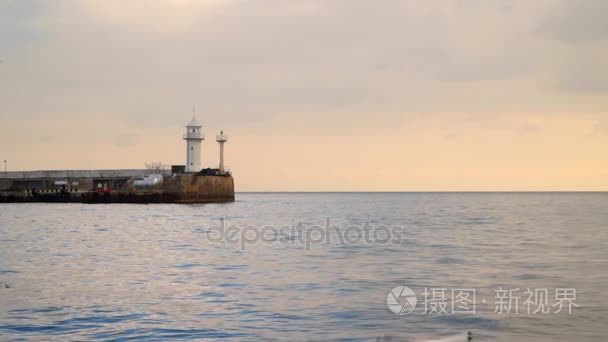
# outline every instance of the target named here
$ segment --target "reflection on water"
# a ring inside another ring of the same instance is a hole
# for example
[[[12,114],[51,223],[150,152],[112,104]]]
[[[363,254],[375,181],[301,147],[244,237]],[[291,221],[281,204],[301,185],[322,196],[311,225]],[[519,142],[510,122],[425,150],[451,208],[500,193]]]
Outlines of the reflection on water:
[[[246,340],[270,339],[311,340],[372,340],[384,336],[400,340],[418,340],[455,334],[464,337],[467,330],[483,340],[603,340],[606,332],[608,273],[608,193],[533,194],[488,194],[351,193],[347,194],[238,194],[236,203],[199,205],[92,205],[70,204],[0,204],[0,280],[11,288],[0,288],[0,340],[24,338],[52,340],[81,339],[209,339]],[[310,250],[289,244],[252,244],[242,251],[238,245],[209,242],[205,233],[223,217],[229,225],[289,225],[292,217],[305,223],[323,226],[326,216],[341,227],[369,223],[403,226],[403,240],[398,244],[380,245],[314,244]],[[486,305],[480,303],[475,313],[454,315],[427,315],[418,309],[405,317],[393,314],[386,306],[387,293],[399,284],[416,288],[476,288],[478,297],[488,298]],[[500,315],[494,314],[494,289],[500,288],[577,288],[577,307],[572,314]]]

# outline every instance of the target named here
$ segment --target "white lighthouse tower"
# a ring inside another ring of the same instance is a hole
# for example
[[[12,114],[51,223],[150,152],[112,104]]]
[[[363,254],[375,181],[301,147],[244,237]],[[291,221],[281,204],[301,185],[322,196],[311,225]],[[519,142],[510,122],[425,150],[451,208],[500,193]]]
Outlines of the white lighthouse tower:
[[[224,160],[224,143],[228,141],[228,136],[223,133],[223,131],[221,131],[221,133],[216,136],[216,141],[219,143],[220,147],[220,154],[219,171],[220,175],[225,173]]]
[[[202,126],[196,119],[193,106],[193,117],[190,123],[186,127],[186,132],[183,136],[183,139],[186,140],[187,154],[185,169],[186,172],[199,172],[201,169],[201,142],[205,139],[204,134],[202,130]]]

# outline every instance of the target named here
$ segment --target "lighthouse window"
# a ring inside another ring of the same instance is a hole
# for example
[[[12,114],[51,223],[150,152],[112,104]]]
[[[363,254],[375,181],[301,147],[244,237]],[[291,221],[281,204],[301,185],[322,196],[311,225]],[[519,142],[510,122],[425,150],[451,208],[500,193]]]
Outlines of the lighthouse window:
[[[191,147],[191,151],[193,151],[193,147]]]

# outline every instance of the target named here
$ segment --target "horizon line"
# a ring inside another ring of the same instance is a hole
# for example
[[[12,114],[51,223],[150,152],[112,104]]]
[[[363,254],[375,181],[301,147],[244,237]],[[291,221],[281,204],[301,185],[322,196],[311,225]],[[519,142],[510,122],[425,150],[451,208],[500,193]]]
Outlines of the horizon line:
[[[391,190],[387,191],[365,190],[348,190],[344,191],[237,191],[234,193],[251,194],[270,194],[275,193],[279,194],[298,193],[306,194],[307,193],[311,194],[318,193],[338,194],[343,193],[388,193],[386,194],[395,193],[608,193],[608,190]]]

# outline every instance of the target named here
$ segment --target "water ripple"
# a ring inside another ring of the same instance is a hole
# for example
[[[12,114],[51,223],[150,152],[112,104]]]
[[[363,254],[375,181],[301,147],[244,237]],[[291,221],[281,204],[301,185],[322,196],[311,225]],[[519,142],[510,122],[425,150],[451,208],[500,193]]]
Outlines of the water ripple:
[[[0,340],[88,340],[111,341],[140,340],[259,340],[372,341],[384,336],[416,341],[455,336],[471,331],[481,340],[596,341],[607,335],[608,299],[602,293],[608,287],[607,250],[608,194],[400,193],[239,194],[237,203],[204,205],[112,205],[46,204],[0,205],[0,281],[11,285],[10,289],[0,288]],[[401,243],[352,245],[332,239],[332,246],[314,245],[307,249],[293,236],[275,244],[251,243],[242,251],[239,244],[207,241],[207,232],[224,217],[226,226],[289,226],[291,218],[323,227],[327,216],[333,225],[378,224],[403,226]],[[489,300],[474,313],[451,315],[425,315],[420,291],[416,311],[406,316],[394,315],[386,305],[387,293],[397,285],[408,285],[418,290],[425,287],[478,289],[477,297]],[[579,306],[571,315],[546,315],[502,316],[494,313],[495,287],[509,288],[575,287]]]

